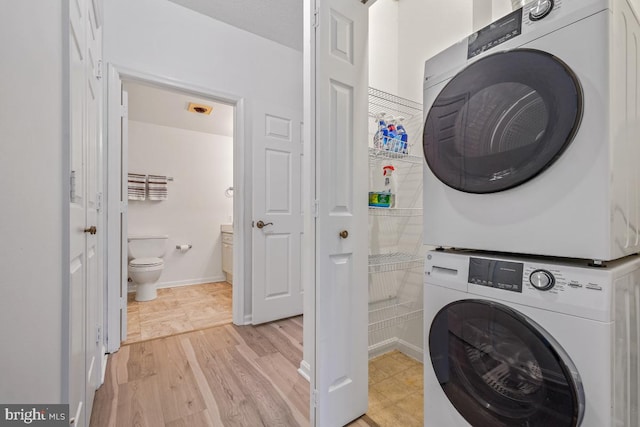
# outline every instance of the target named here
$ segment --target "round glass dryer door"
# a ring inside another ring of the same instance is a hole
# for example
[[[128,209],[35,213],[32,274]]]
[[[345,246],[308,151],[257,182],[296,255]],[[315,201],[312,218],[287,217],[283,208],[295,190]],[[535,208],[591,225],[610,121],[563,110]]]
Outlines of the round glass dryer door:
[[[473,426],[519,427],[526,426],[579,426],[583,418],[585,405],[583,387],[575,366],[559,344],[542,328],[526,316],[502,304],[481,300],[462,300],[444,307],[435,317],[429,332],[429,351],[435,374],[446,396],[460,414]]]
[[[424,155],[429,167],[435,176],[449,187],[468,193],[490,193],[502,191],[519,185],[531,179],[548,167],[561,155],[576,134],[582,117],[583,97],[581,86],[576,76],[565,63],[548,53],[536,50],[520,49],[490,55],[470,65],[449,81],[431,106],[426,119],[423,136]]]

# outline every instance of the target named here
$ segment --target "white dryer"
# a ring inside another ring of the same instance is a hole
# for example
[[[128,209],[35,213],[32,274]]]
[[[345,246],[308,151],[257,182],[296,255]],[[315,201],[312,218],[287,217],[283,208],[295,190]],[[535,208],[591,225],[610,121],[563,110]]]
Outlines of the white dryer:
[[[424,194],[424,242],[429,245],[540,255],[609,260],[640,251],[640,77],[638,65],[640,53],[640,28],[636,14],[627,0],[540,0],[532,2],[428,60],[425,65],[424,99],[425,119],[423,146],[426,160]]]
[[[636,255],[611,262],[607,268],[589,267],[587,261],[570,260],[554,261],[547,258],[524,258],[496,256],[472,251],[443,251],[427,253],[424,296],[425,344],[424,377],[425,427],[537,426],[632,427],[640,426],[639,405],[640,360],[638,355],[640,326],[640,257]]]

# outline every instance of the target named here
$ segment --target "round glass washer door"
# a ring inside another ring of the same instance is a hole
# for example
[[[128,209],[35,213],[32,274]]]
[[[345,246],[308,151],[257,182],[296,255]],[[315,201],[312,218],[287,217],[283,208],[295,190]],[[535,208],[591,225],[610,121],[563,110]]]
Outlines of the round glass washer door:
[[[489,55],[471,64],[448,82],[433,103],[427,115],[423,135],[423,148],[426,161],[433,174],[447,186],[468,193],[491,193],[506,190],[522,184],[536,176],[551,165],[563,152],[572,141],[579,127],[583,111],[583,95],[581,86],[576,76],[564,62],[547,52],[529,49],[520,49]]]
[[[570,358],[558,343],[541,327],[525,315],[507,306],[495,302],[482,300],[462,300],[447,305],[435,316],[429,332],[429,352],[436,377],[448,399],[458,412],[473,426],[511,427],[534,426],[574,427],[580,425],[584,414],[585,404],[584,392],[578,372]]]

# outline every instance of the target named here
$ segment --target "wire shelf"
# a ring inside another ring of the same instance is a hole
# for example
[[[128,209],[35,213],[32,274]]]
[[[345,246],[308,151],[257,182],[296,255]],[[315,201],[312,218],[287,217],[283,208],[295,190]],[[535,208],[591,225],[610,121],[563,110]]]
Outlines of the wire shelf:
[[[369,156],[370,160],[392,160],[404,162],[414,164],[422,164],[423,160],[422,156],[413,155],[389,151],[369,147]]]
[[[416,268],[422,268],[424,264],[423,258],[413,254],[397,252],[395,253],[383,254],[369,255],[369,273],[379,273]]]
[[[402,324],[408,321],[421,318],[423,315],[423,310],[420,303],[416,301],[409,301],[411,302],[400,303],[369,311],[369,322],[368,329],[369,333],[377,332],[378,331]]]
[[[391,208],[373,207],[369,207],[369,216],[381,216],[404,217],[417,217],[422,216],[422,208]]]
[[[369,104],[369,113],[373,116],[381,112],[390,113],[394,115],[401,115],[408,120],[416,116],[422,117],[423,107],[421,103],[403,98],[371,87],[368,88]]]

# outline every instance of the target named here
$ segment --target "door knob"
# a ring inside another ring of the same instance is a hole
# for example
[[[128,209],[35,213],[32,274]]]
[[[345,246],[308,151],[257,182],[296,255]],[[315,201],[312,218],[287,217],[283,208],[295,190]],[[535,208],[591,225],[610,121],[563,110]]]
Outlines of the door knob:
[[[84,229],[84,232],[89,234],[94,235],[97,233],[97,229],[96,226],[91,226],[89,227]]]
[[[348,237],[349,234],[347,230],[340,231],[339,236],[343,239],[349,238]]]
[[[266,226],[273,225],[273,223],[271,222],[266,223],[261,220],[258,220],[256,224],[257,228],[261,229],[265,227]]]

